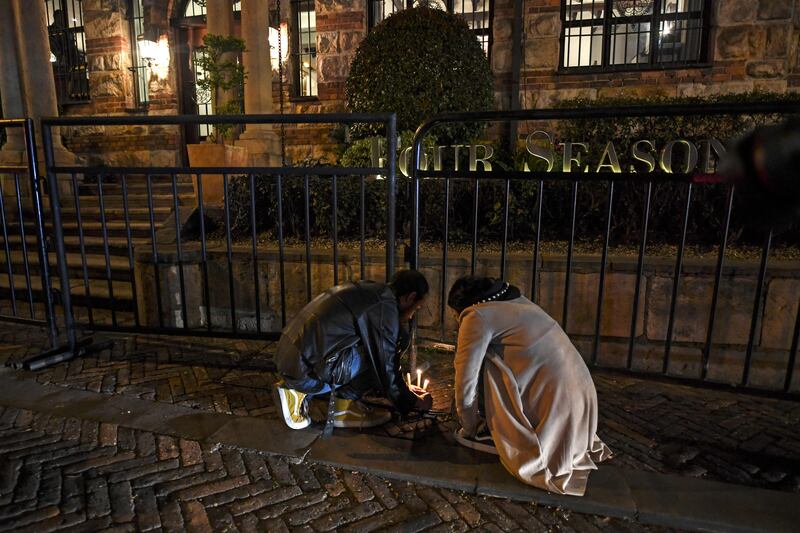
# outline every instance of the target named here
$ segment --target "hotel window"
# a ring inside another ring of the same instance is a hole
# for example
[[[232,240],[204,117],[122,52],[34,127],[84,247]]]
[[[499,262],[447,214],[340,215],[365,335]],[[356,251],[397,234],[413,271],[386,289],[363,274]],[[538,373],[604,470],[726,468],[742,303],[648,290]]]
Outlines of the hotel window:
[[[566,69],[603,69],[626,70],[640,68],[655,68],[696,64],[706,60],[706,47],[710,6],[709,0],[567,0],[562,2],[561,68]]]
[[[183,17],[188,18],[204,16],[206,15],[206,2],[203,0],[187,0],[183,12]],[[232,10],[235,12],[241,12],[241,0],[235,0],[232,4]]]
[[[297,96],[317,96],[318,92],[317,87],[316,16],[314,5],[314,0],[293,0],[292,5],[296,29],[294,36],[295,55],[294,82]]]
[[[60,105],[85,102],[89,100],[89,85],[86,52],[86,40],[84,31],[83,8],[82,0],[45,0],[46,13],[50,50],[50,60],[53,66],[57,98]]]
[[[456,15],[463,19],[475,34],[488,57],[491,43],[491,0],[434,0],[428,3],[432,6]],[[419,0],[369,0],[369,28],[373,27],[389,16],[399,11],[418,4]]]
[[[197,47],[192,50],[192,68],[194,75],[194,86],[195,92],[194,97],[197,108],[197,115],[213,115],[213,98],[211,92],[201,87],[198,82],[207,78],[207,73],[202,67],[201,58],[205,57],[207,52],[205,47]],[[207,139],[213,132],[213,125],[209,124],[198,124],[198,137],[201,139]]]
[[[136,109],[146,109],[149,102],[149,92],[150,58],[144,57],[146,55],[143,51],[145,41],[144,22],[142,0],[130,0],[129,4],[128,15],[130,27],[131,53],[131,61],[132,65],[130,69],[133,74],[134,80],[134,85],[135,103]]]

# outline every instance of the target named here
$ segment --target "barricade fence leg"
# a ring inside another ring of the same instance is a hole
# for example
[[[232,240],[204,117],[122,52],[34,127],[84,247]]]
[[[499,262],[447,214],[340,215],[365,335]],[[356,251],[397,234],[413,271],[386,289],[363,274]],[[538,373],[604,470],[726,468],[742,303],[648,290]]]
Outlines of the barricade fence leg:
[[[28,157],[32,189],[33,208],[36,225],[39,257],[47,325],[49,332],[51,349],[13,365],[18,368],[36,370],[84,355],[91,351],[98,351],[110,347],[111,343],[106,342],[94,344],[91,337],[78,338],[72,305],[67,262],[61,216],[60,199],[56,174],[50,171],[54,164],[51,126],[43,125],[43,141],[49,193],[53,231],[52,235],[55,247],[59,284],[60,302],[64,320],[64,333],[67,341],[58,345],[59,339],[54,301],[52,280],[49,275],[49,256],[44,230],[42,203],[40,195],[38,164],[32,123],[29,119],[25,126]]]

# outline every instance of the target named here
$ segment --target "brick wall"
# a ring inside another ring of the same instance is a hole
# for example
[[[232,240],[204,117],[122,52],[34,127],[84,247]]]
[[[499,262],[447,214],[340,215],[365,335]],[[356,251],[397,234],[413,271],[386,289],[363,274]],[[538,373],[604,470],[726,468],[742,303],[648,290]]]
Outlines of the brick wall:
[[[576,74],[558,71],[561,0],[523,0],[523,45],[520,78],[520,108],[525,109],[549,107],[564,99],[578,97],[593,99],[602,97],[693,96],[761,90],[778,93],[800,91],[800,57],[798,43],[800,32],[800,0],[729,0],[711,3],[708,64],[687,68],[606,73]],[[356,49],[367,33],[367,0],[316,0],[317,26],[318,96],[314,98],[296,98],[291,65],[284,72],[284,113],[325,113],[345,110],[345,83]],[[69,115],[125,114],[133,105],[133,83],[130,71],[130,39],[123,0],[88,0],[84,2],[92,100],[90,104],[70,107],[64,111]],[[510,107],[514,0],[494,0],[491,64],[495,79],[495,106],[502,109]],[[128,147],[143,155],[148,150],[156,151],[159,159],[166,161],[170,158],[163,148],[178,143],[178,137],[167,140],[161,135],[140,137],[127,144],[101,130],[85,136],[74,130],[67,138],[67,145],[79,154],[108,162],[131,157],[118,152]],[[298,127],[287,126],[286,133],[287,154],[292,161],[308,157],[332,156],[335,145],[328,126]],[[176,113],[178,109],[174,58],[166,80],[152,80],[150,113]],[[291,3],[282,1],[282,19],[292,27]],[[277,113],[279,84],[276,76],[274,83],[274,107]],[[173,54],[179,43],[169,42]],[[162,20],[171,9],[159,11]]]
[[[367,0],[316,0],[318,94],[316,98],[296,97],[297,91],[293,85],[292,60],[284,73],[284,108],[286,113],[333,113],[345,111],[345,84],[351,63],[358,46],[367,33]],[[328,125],[286,126],[287,158],[293,162],[309,157],[315,158],[324,157],[333,162],[336,143],[331,137],[333,127]],[[292,29],[291,8],[289,2],[283,2],[282,18]],[[278,110],[279,83],[276,75],[274,82],[274,110]]]
[[[135,108],[134,78],[131,69],[131,38],[127,13],[127,2],[123,0],[83,0],[90,93],[90,101],[85,104],[67,106],[61,111],[64,116],[96,116],[140,114]],[[124,164],[143,165],[152,162],[159,164],[174,164],[177,160],[179,137],[177,128],[134,128],[76,127],[63,130],[66,147],[92,164]],[[152,75],[149,81],[150,100],[148,114],[176,114],[178,108],[175,81],[175,64],[169,68],[169,74],[164,80]],[[160,22],[151,16],[146,22],[166,28],[166,11],[162,9]],[[170,42],[170,50],[176,43]]]
[[[743,92],[757,90],[780,93],[800,90],[800,64],[798,60],[798,23],[800,15],[800,2],[796,0],[729,0],[711,3],[708,66],[694,68],[588,74],[573,74],[558,71],[561,25],[559,0],[527,0],[524,5],[523,40],[523,55],[521,74],[521,108],[546,108],[563,99],[577,97],[591,98],[625,96],[695,96]],[[498,78],[510,72],[510,65],[511,31],[507,28],[511,20],[512,0],[495,0],[495,39],[493,67]]]

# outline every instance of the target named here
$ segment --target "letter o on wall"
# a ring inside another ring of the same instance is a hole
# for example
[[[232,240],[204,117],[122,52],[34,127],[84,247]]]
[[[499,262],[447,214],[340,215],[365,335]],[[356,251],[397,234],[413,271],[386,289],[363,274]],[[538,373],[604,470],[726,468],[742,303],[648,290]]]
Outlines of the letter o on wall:
[[[678,145],[685,147],[686,157],[686,169],[679,169],[684,173],[689,174],[696,168],[698,161],[698,150],[694,143],[684,139],[675,140],[669,141],[662,150],[660,156],[660,166],[663,171],[670,174],[676,172],[673,168],[675,147]]]

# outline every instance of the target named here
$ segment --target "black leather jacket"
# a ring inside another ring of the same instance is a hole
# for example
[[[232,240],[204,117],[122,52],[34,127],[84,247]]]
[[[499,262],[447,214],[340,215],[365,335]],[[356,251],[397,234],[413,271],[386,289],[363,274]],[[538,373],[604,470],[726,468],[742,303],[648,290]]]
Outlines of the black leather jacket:
[[[416,397],[408,388],[401,375],[399,365],[398,343],[401,333],[398,303],[391,289],[385,284],[368,281],[357,281],[336,286],[319,295],[302,309],[285,328],[278,343],[276,362],[278,370],[285,376],[292,379],[311,377],[326,383],[345,384],[351,380],[351,361],[345,359],[358,356],[348,349],[359,343],[368,366],[374,365],[372,370],[384,393],[402,413],[406,413],[415,405]]]

